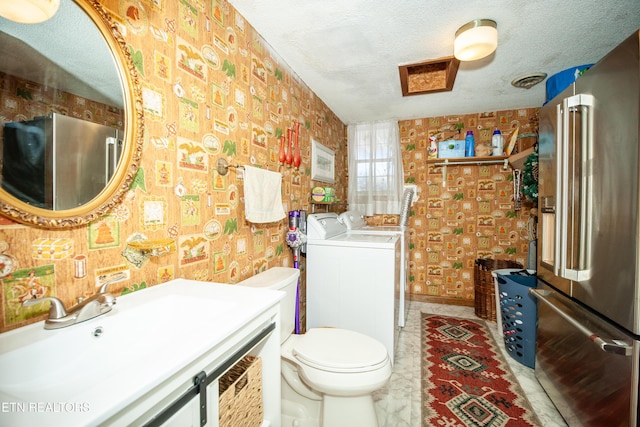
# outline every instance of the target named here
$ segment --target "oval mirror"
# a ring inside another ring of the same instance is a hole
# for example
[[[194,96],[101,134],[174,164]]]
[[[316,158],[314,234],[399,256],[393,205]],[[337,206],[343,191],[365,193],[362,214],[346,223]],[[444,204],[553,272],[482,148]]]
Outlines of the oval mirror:
[[[22,24],[0,18],[0,121],[0,213],[18,222],[50,228],[73,227],[95,220],[117,204],[129,187],[138,167],[143,141],[143,119],[141,90],[134,65],[124,41],[112,19],[96,0],[62,0],[59,11],[49,20],[39,24]]]

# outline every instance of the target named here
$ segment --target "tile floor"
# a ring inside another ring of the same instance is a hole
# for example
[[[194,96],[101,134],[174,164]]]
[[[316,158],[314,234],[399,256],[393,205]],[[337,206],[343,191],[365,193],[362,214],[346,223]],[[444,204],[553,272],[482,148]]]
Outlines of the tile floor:
[[[421,400],[420,353],[421,349],[420,336],[420,330],[421,312],[468,318],[476,318],[473,307],[467,307],[425,303],[411,301],[409,305],[409,313],[406,326],[400,333],[396,353],[396,361],[390,381],[385,387],[374,394],[374,399],[380,427],[421,427]],[[488,326],[499,344],[504,355],[538,417],[544,427],[565,427],[565,423],[535,378],[533,370],[519,363],[507,354],[502,339],[498,336],[497,325],[493,322],[488,322]]]

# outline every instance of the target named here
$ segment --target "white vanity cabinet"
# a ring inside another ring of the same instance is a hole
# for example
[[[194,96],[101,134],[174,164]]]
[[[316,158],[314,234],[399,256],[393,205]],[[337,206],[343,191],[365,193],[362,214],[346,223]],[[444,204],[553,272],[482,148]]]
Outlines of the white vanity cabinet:
[[[172,427],[199,426],[218,427],[219,411],[218,403],[219,395],[218,379],[246,355],[261,357],[262,365],[262,394],[264,413],[263,426],[280,426],[280,366],[279,309],[276,305],[258,316],[207,354],[182,369],[128,408],[107,420],[103,425],[153,426]],[[201,391],[200,386],[195,384],[198,375],[206,392]]]
[[[53,426],[199,426],[218,427],[218,379],[239,360],[248,354],[260,358],[264,415],[263,426],[280,426],[280,368],[279,303],[285,293],[277,291],[180,279],[174,280],[120,297],[111,312],[84,322],[57,330],[44,330],[42,322],[0,334],[0,399],[4,409],[0,416],[0,424],[15,427],[40,425]],[[193,386],[196,376],[204,379],[206,398],[204,407],[205,423],[201,414],[201,389]]]
[[[161,425],[164,427],[182,427],[191,426],[195,427],[200,425],[199,402],[199,397],[195,397],[185,405],[177,412]],[[217,388],[213,384],[210,388]]]

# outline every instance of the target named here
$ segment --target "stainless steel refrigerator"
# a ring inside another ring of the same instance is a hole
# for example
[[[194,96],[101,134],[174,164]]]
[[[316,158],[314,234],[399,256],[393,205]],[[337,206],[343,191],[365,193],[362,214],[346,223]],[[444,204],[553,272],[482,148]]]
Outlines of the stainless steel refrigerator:
[[[570,426],[635,426],[638,422],[638,395],[640,352],[640,176],[640,92],[639,31],[627,39],[541,109],[539,131],[539,173],[538,288],[531,291],[538,300],[538,317],[535,371],[536,377]]]
[[[40,117],[27,121],[5,123],[2,135],[2,188],[21,200],[34,206],[48,209],[61,210],[72,209],[88,202],[97,196],[104,188],[113,174],[120,158],[123,142],[119,137],[118,130],[111,127],[56,113],[44,117]]]

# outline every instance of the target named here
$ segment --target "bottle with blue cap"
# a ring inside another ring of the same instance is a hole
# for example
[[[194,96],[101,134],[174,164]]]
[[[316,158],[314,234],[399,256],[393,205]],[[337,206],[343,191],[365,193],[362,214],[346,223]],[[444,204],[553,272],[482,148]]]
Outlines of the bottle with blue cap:
[[[469,129],[466,133],[465,140],[465,157],[471,157],[475,156],[475,145],[473,131]]]
[[[492,144],[492,155],[495,156],[502,156],[504,153],[504,139],[500,131],[501,130],[496,129],[493,133],[491,146]]]

